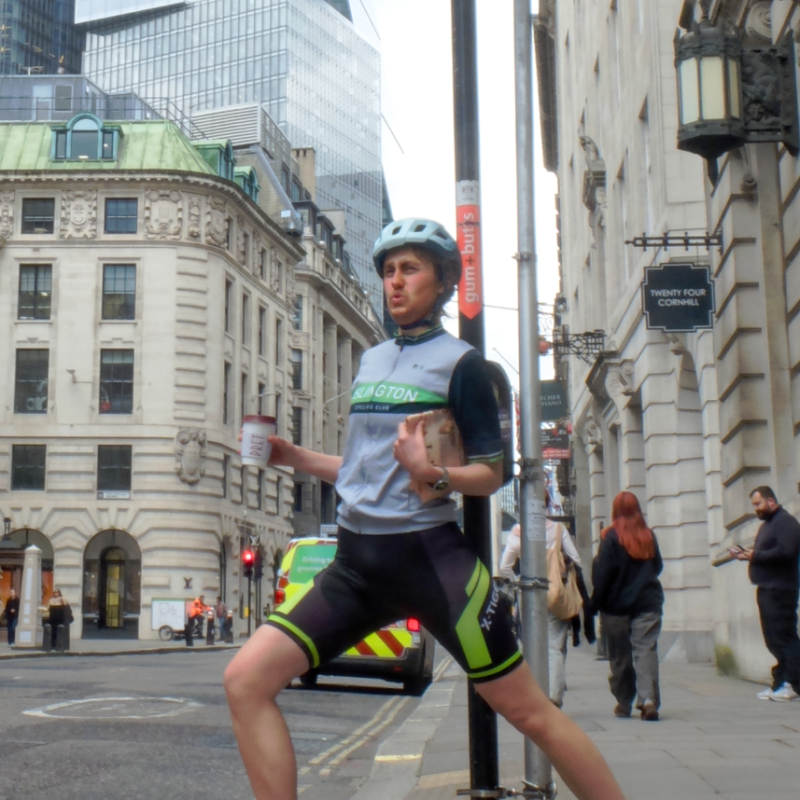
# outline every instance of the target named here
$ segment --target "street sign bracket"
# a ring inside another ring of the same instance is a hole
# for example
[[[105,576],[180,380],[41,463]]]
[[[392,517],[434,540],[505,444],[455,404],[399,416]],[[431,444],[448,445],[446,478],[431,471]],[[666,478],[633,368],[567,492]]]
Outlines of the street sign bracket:
[[[703,247],[708,251],[713,247],[719,248],[719,252],[723,253],[723,241],[721,232],[710,234],[690,234],[685,231],[683,235],[677,235],[663,234],[659,236],[644,234],[625,241],[625,244],[640,248],[646,252],[649,248],[669,250],[670,247],[681,247],[687,251],[692,247]]]
[[[553,343],[554,354],[556,358],[572,355],[576,355],[587,364],[591,365],[595,359],[603,350],[605,345],[605,331],[601,329],[576,334],[570,333],[562,326],[554,328],[553,334]]]

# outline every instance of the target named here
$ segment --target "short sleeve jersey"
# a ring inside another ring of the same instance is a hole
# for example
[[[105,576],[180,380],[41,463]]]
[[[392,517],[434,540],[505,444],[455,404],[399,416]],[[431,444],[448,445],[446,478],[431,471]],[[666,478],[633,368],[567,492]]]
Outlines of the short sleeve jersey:
[[[484,360],[476,350],[438,326],[417,337],[403,337],[380,344],[365,353],[351,395],[349,430],[336,485],[341,501],[338,510],[338,524],[354,533],[383,534],[419,531],[456,520],[455,503],[447,497],[424,503],[410,487],[410,475],[394,458],[392,451],[399,425],[409,415],[446,407],[451,409],[463,440],[465,453],[469,462],[494,462],[502,459],[502,444],[497,403]]]

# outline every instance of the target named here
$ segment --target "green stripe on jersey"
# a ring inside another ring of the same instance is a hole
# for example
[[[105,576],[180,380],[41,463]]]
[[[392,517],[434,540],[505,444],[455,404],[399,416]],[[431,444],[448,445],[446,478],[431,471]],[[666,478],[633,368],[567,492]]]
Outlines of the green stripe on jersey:
[[[440,405],[448,403],[446,398],[417,386],[399,383],[387,382],[361,383],[354,389],[350,400],[351,404],[370,402],[379,402],[388,404],[425,403]]]

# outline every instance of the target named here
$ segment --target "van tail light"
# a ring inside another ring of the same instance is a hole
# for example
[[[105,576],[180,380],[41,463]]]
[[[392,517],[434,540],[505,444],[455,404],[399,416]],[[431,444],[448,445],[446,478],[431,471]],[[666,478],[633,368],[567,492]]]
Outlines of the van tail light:
[[[275,591],[275,602],[276,606],[281,604],[285,601],[286,597],[285,591],[280,588]]]
[[[288,577],[284,576],[283,576],[279,578],[278,584],[278,588],[283,589],[287,586],[289,582]]]
[[[420,621],[414,618],[409,618],[406,622],[406,626],[408,631],[413,632],[420,632]]]

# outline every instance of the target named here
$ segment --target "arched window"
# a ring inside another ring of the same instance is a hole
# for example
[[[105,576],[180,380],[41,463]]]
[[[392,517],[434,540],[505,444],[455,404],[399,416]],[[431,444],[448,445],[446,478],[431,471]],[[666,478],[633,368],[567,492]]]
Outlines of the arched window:
[[[114,160],[116,156],[119,131],[113,128],[104,128],[102,122],[93,115],[84,113],[75,116],[62,128],[54,128],[53,160]]]

